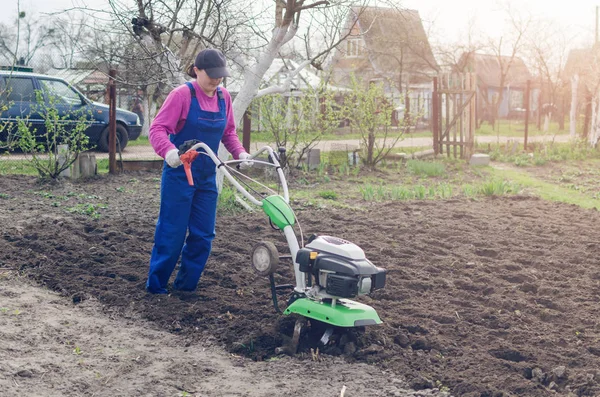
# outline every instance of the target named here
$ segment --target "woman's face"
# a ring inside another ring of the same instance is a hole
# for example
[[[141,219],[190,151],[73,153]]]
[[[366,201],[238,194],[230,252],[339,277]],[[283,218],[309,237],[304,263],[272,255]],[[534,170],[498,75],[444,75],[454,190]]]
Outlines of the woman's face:
[[[201,89],[209,96],[213,96],[219,84],[222,82],[223,78],[214,79],[210,77],[206,74],[205,70],[201,70],[194,67],[197,77],[197,82]]]

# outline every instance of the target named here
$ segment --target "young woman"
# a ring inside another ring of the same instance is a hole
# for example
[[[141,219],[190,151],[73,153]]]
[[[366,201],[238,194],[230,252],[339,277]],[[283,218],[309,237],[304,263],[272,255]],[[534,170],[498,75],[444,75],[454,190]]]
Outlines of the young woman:
[[[189,291],[195,290],[210,253],[215,233],[215,223],[218,194],[216,183],[216,168],[214,163],[207,155],[199,155],[192,164],[194,186],[189,185],[178,154],[178,147],[187,140],[196,139],[205,143],[216,153],[221,141],[235,159],[246,160],[250,155],[245,152],[236,133],[231,97],[225,88],[219,86],[224,76],[229,76],[224,55],[218,49],[205,49],[200,52],[187,72],[194,80],[176,88],[169,94],[152,124],[149,133],[149,139],[156,153],[165,159],[161,184],[161,201],[146,287],[148,292],[158,294],[168,293],[167,284],[180,256],[181,264],[173,286],[174,290]]]

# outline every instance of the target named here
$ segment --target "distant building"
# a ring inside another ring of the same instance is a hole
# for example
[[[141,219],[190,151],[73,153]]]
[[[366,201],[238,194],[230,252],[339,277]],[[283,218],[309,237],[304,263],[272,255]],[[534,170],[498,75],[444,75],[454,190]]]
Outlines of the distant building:
[[[377,81],[382,83],[386,93],[397,106],[403,103],[407,92],[410,98],[409,106],[412,112],[419,112],[428,118],[430,110],[433,77],[439,72],[439,66],[434,57],[418,11],[414,10],[377,7],[355,7],[350,14],[346,23],[346,30],[342,34],[349,34],[336,50],[329,65],[332,83],[337,86],[348,87],[353,74],[366,84]]]
[[[522,59],[516,56],[512,58],[507,56],[488,55],[469,52],[462,55],[454,71],[477,74],[477,113],[479,119],[487,119],[493,115],[491,105],[497,102],[497,98],[502,91],[502,100],[498,109],[498,118],[520,118],[524,117],[525,101],[525,94],[528,80],[532,81],[532,75]],[[531,85],[531,95],[530,112],[537,111],[537,101],[539,89]],[[502,83],[503,70],[506,75]]]
[[[578,82],[578,95],[582,100],[587,95],[586,91],[590,92],[594,90],[600,79],[600,47],[593,47],[582,49],[572,49],[569,53],[565,65],[563,75],[563,79],[565,83],[570,84],[572,78],[577,76]]]
[[[107,90],[109,79],[108,74],[98,69],[80,68],[52,68],[46,74],[64,79],[82,92],[88,98],[99,102],[108,103],[107,94]],[[131,87],[119,87],[117,84],[117,106],[130,110],[130,104],[133,96]]]

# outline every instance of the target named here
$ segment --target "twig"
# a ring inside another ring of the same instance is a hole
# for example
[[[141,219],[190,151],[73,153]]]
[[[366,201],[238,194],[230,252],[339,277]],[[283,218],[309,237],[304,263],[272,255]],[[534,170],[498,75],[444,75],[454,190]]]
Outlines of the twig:
[[[459,315],[457,311],[455,311],[456,317],[457,317],[459,321],[461,321],[461,317]]]

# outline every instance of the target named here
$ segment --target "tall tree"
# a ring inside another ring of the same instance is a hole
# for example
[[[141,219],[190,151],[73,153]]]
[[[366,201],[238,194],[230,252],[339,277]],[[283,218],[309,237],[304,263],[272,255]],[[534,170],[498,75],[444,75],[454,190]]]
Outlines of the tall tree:
[[[508,34],[497,39],[489,38],[489,50],[496,58],[499,69],[499,88],[498,95],[493,96],[491,100],[484,95],[483,99],[489,106],[491,110],[491,122],[493,126],[498,118],[499,110],[504,98],[504,89],[507,85],[509,75],[517,57],[523,49],[525,43],[527,30],[529,29],[532,19],[528,14],[524,15],[513,9],[507,7],[506,12],[510,28],[511,28]]]

